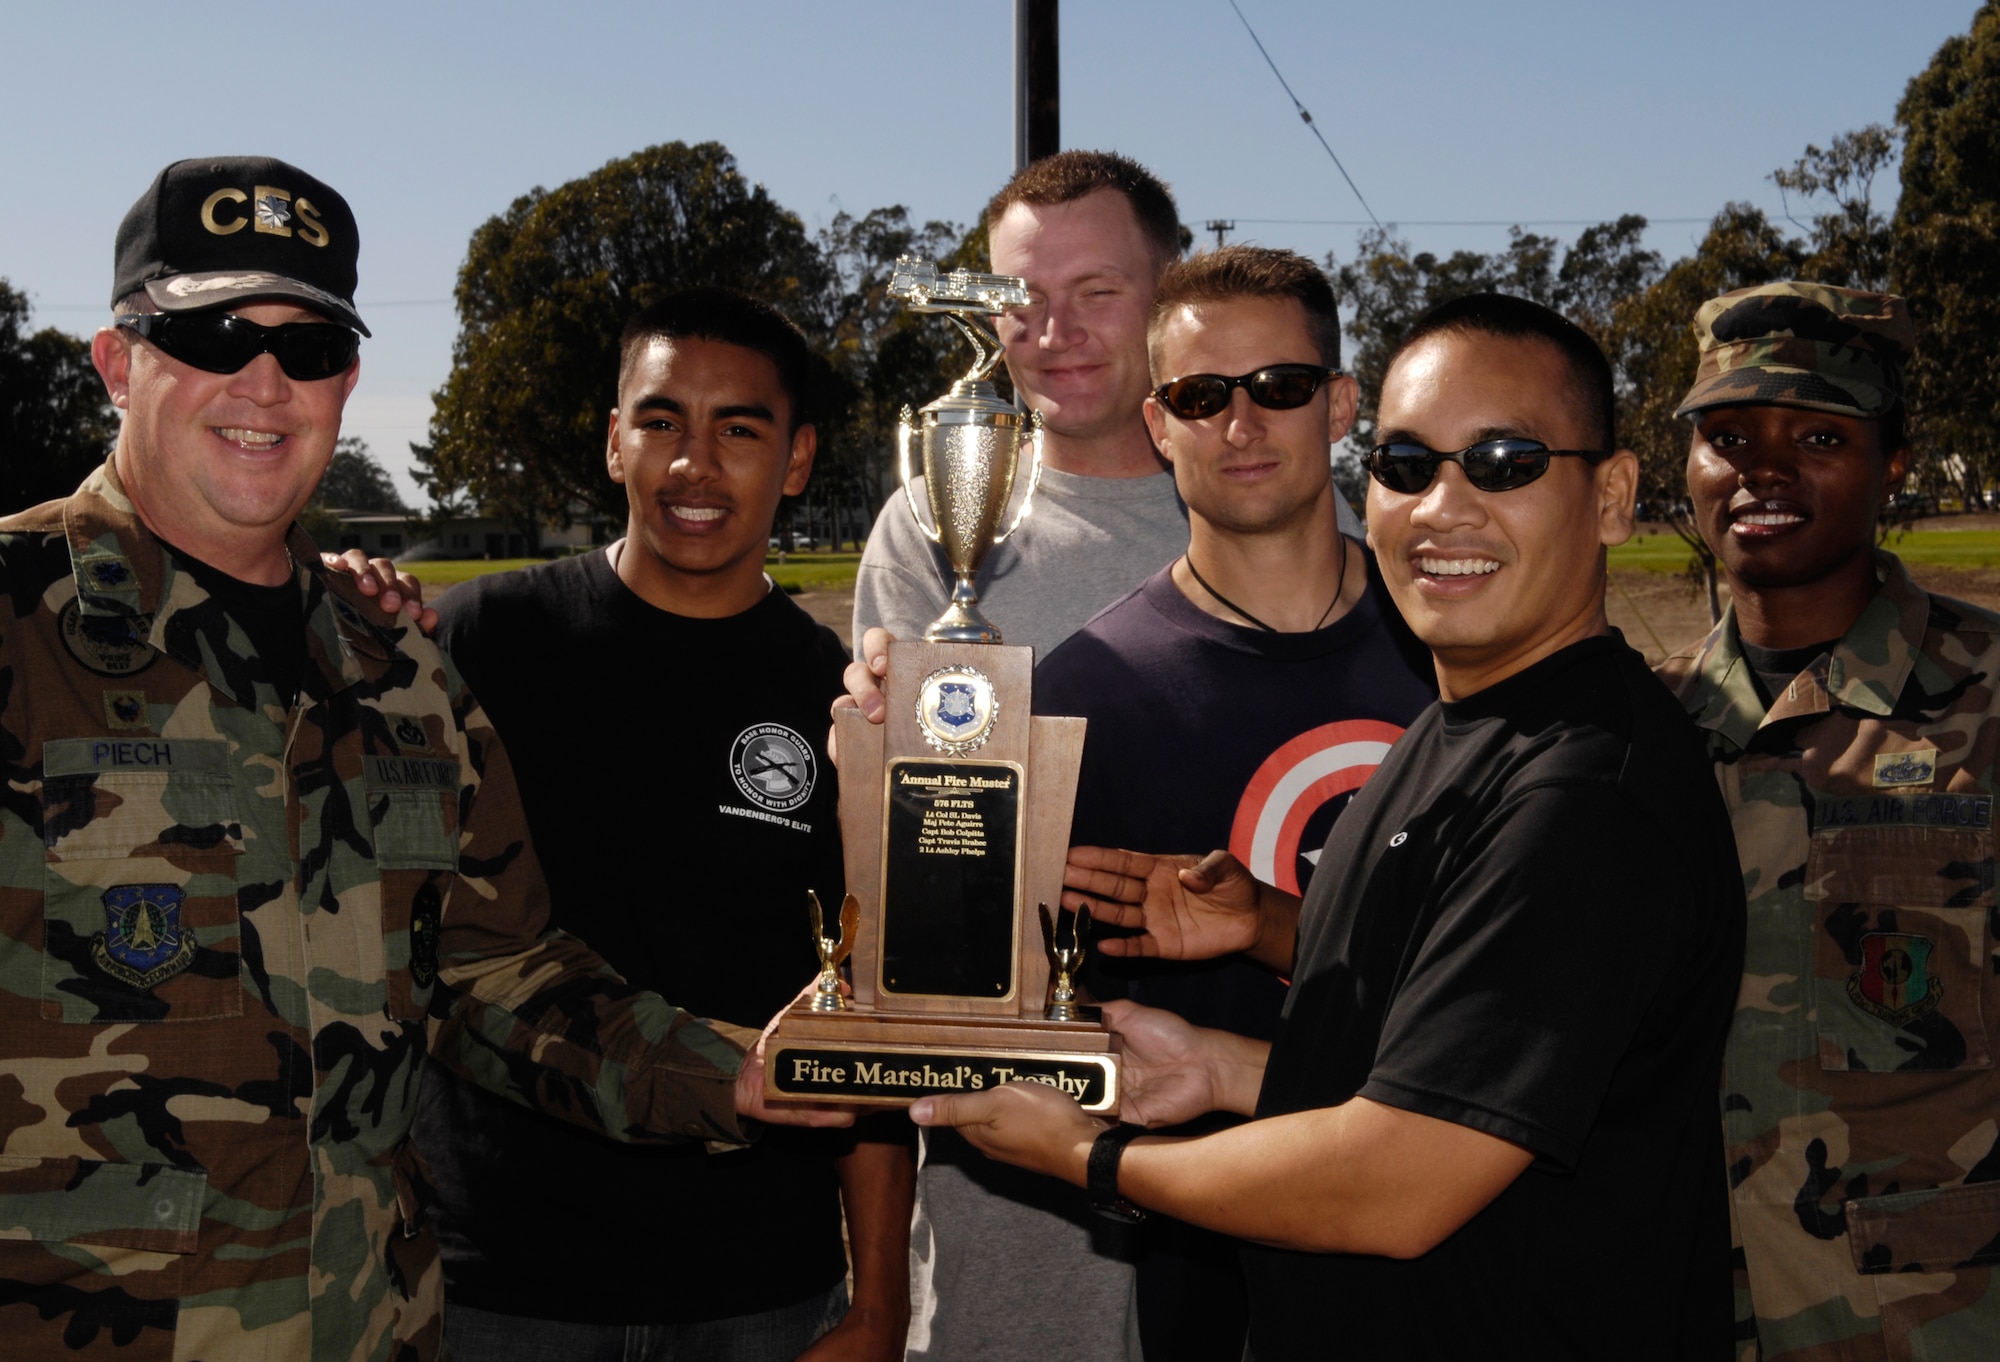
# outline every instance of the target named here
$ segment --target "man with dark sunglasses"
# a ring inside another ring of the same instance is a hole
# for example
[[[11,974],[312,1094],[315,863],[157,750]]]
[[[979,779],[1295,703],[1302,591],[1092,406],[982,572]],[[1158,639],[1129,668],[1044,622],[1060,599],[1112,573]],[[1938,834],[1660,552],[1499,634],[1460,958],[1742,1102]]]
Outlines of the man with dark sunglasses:
[[[1089,720],[1071,838],[1085,845],[1204,849],[1226,844],[1258,879],[1297,894],[1310,883],[1327,831],[1391,745],[1437,695],[1430,659],[1390,603],[1372,555],[1338,530],[1328,449],[1346,436],[1357,407],[1354,381],[1341,374],[1338,306],[1324,272],[1293,252],[1236,245],[1173,264],[1161,277],[1148,316],[1149,359],[1156,386],[1145,418],[1189,511],[1187,551],[1098,615],[1036,667],[1036,709]],[[1139,1324],[1147,1362],[1239,1362],[1249,1310],[1235,1244],[1225,1236],[1158,1216],[1137,1230]],[[1116,935],[1100,940],[1088,982],[1099,997],[1124,996],[1200,1024],[1267,1041],[1276,1033],[1287,987],[1278,974],[1240,955],[1197,963],[1122,957]],[[1236,1122],[1227,1116],[1195,1123],[1180,1133],[1197,1134]]]
[[[1304,902],[1254,880],[1234,857],[1160,858],[1106,850],[1073,853],[1068,901],[1143,930],[1137,950],[1185,959],[1243,950],[1293,979],[1278,1037],[1268,1045],[1122,1001],[1105,1006],[1127,1049],[1123,1118],[1152,1126],[1219,1109],[1258,1119],[1192,1140],[1146,1139],[1136,1123],[1105,1129],[1062,1094],[1030,1084],[918,1101],[911,1113],[922,1124],[954,1124],[987,1153],[1078,1183],[1107,1208],[1148,1207],[1242,1238],[1252,1303],[1252,1349],[1259,1362],[1324,1357],[1332,1346],[1358,1357],[1713,1357],[1729,1346],[1728,1257],[1712,1100],[1719,1046],[1741,965],[1742,890],[1727,818],[1687,718],[1604,620],[1605,549],[1631,532],[1637,461],[1628,451],[1548,458],[1560,451],[1614,451],[1609,368],[1593,341],[1558,315],[1523,300],[1480,294],[1433,310],[1404,338],[1384,378],[1369,506],[1370,541],[1401,613],[1432,652],[1442,700],[1413,724],[1337,822]]]
[[[1766,1361],[1813,1358],[1990,1358],[2000,1340],[2000,1066],[2000,974],[1994,898],[1993,819],[2000,745],[2000,617],[1919,588],[1897,556],[1878,547],[1878,518],[1910,469],[1903,376],[1916,334],[1902,297],[1785,280],[1709,299],[1694,318],[1700,366],[1679,411],[1693,420],[1686,475],[1697,521],[1730,590],[1731,604],[1710,636],[1660,668],[1703,733],[1735,827],[1750,901],[1743,987],[1724,1055],[1721,1107],[1738,1261],[1738,1337]]]
[[[1181,552],[1188,540],[1187,512],[1147,430],[1143,409],[1151,383],[1146,348],[1146,316],[1159,275],[1183,250],[1182,228],[1168,187],[1138,163],[1114,153],[1068,150],[1027,165],[1003,186],[985,210],[992,270],[1026,279],[1032,301],[997,322],[1017,400],[1043,414],[1047,462],[1033,510],[1018,532],[987,556],[978,578],[982,607],[1011,644],[1028,645],[1042,658],[1104,607],[1129,592]],[[913,1242],[912,1358],[1088,1356],[1107,1359],[1139,1355],[1131,1270],[1102,1232],[1065,1207],[1034,1206],[1035,1181],[985,1166],[954,1137],[943,1135],[927,1144]],[[883,506],[857,574],[853,636],[857,659],[846,672],[853,701],[879,723],[884,703],[879,686],[891,636],[917,637],[949,602],[952,578],[938,550],[921,535],[898,493]],[[1344,532],[1361,531],[1352,510],[1337,496],[1334,509]],[[1017,498],[1027,493],[1026,472],[1016,480]],[[1014,1285],[993,1290],[995,1275]]]
[[[0,1345],[10,1356],[430,1359],[441,1354],[440,1271],[424,1212],[424,1175],[408,1143],[425,1052],[497,1092],[619,1139],[745,1142],[744,1113],[764,1114],[754,1032],[700,1021],[619,979],[587,946],[548,927],[548,899],[503,746],[446,658],[414,629],[387,623],[347,577],[328,573],[295,519],[327,466],[357,373],[356,222],[340,194],[297,168],[270,158],[225,157],[170,164],[131,208],[117,234],[113,324],[96,333],[91,354],[123,423],[112,455],[72,496],[0,520],[0,579],[14,608],[0,637],[0,739],[10,795],[0,802]],[[852,1117],[791,1112],[789,1118],[836,1125]]]

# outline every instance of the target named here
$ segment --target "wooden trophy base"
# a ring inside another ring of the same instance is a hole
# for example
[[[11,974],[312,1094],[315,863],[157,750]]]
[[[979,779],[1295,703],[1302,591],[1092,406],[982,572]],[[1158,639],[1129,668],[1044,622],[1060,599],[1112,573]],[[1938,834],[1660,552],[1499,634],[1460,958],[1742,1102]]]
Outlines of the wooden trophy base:
[[[785,1014],[767,1042],[765,1094],[771,1098],[895,1106],[935,1093],[982,1091],[1013,1080],[1041,1082],[1068,1092],[1089,1112],[1109,1115],[1117,1111],[1119,1043],[1098,1021],[1048,1021],[1052,958],[1039,910],[1058,911],[1085,725],[1082,719],[1031,715],[1032,649],[991,644],[896,641],[890,646],[885,723],[869,724],[855,708],[836,711],[846,886],[856,905],[858,929],[828,960],[848,959],[853,993],[846,1009],[820,1013],[805,1001]]]
[[[766,1045],[766,1095],[772,1098],[904,1107],[918,1098],[934,1094],[984,1091],[1009,1082],[1040,1082],[1068,1093],[1087,1113],[1109,1115],[1118,1111],[1118,1040],[1097,1021],[1062,1022],[1034,1019],[893,1016],[854,1008],[841,1012],[813,1012],[809,1003],[800,1003],[785,1016]]]

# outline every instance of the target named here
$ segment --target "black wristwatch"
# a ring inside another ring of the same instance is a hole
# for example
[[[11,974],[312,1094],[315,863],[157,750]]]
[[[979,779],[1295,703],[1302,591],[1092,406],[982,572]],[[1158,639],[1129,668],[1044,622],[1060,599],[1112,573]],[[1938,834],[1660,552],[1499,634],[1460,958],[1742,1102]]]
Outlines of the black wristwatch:
[[[1088,1157],[1086,1193],[1090,1208],[1109,1219],[1123,1223],[1135,1223],[1146,1219],[1147,1212],[1118,1193],[1117,1171],[1124,1149],[1132,1140],[1148,1133],[1143,1126],[1121,1123],[1106,1129],[1094,1141]]]

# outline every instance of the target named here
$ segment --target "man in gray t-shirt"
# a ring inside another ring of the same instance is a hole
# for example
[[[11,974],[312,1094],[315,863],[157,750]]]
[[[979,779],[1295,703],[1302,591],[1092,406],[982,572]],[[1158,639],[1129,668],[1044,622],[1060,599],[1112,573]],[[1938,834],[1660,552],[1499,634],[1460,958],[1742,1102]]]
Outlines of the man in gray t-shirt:
[[[1018,533],[989,554],[977,580],[981,609],[1011,645],[1027,645],[1043,658],[1085,622],[1181,554],[1188,544],[1187,514],[1147,429],[1142,410],[1151,386],[1146,348],[1146,318],[1160,272],[1181,253],[1180,224],[1170,192],[1156,177],[1122,155],[1077,151],[1043,158],[1017,174],[987,207],[991,268],[1027,280],[1032,302],[998,319],[1015,391],[1045,422],[1045,470],[1031,511]],[[926,1146],[912,1231],[911,1359],[1139,1359],[1134,1270],[1109,1239],[1110,1226],[1036,1180],[978,1158],[955,1135],[941,1135]],[[949,602],[952,579],[939,550],[920,534],[899,491],[879,515],[857,575],[850,688],[874,717],[883,705],[874,685],[886,657],[885,635],[916,638]],[[1359,521],[1338,497],[1341,528],[1359,536]],[[1026,469],[1017,479],[1016,502],[1026,492]]]
[[[1033,302],[1000,318],[997,325],[1016,392],[1045,422],[1045,470],[1031,512],[1018,533],[989,554],[977,581],[982,610],[1010,643],[1031,646],[1041,658],[1093,616],[1181,553],[1187,543],[1186,513],[1146,428],[1141,409],[1151,386],[1145,346],[1146,313],[1160,271],[1181,253],[1177,210],[1165,186],[1135,162],[1104,152],[1064,152],[1032,164],[1007,183],[987,209],[992,270],[1026,278]],[[949,602],[952,578],[941,553],[921,535],[899,491],[884,504],[857,573],[853,636],[858,649],[870,628],[916,638]],[[1340,528],[1359,538],[1362,526],[1343,499],[1338,502]],[[1017,479],[1016,506],[1028,483],[1025,467]]]

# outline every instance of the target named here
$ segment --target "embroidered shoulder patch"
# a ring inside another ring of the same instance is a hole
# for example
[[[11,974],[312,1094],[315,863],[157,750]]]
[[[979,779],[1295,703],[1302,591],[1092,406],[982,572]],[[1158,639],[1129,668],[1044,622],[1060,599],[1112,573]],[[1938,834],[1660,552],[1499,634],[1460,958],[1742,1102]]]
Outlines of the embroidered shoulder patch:
[[[98,674],[117,677],[133,675],[151,666],[159,656],[148,641],[151,624],[150,616],[84,614],[76,600],[72,599],[62,608],[57,625],[64,645],[82,666]]]
[[[182,889],[170,884],[134,884],[115,886],[103,891],[106,929],[92,941],[92,957],[99,970],[138,989],[150,990],[185,969],[197,953],[194,939],[181,923]]]
[[[1938,1009],[1942,1000],[1942,982],[1927,969],[1932,942],[1926,937],[1902,933],[1870,933],[1862,938],[1862,964],[1850,976],[1847,989],[1851,1001],[1863,1011],[1899,1028]]]

